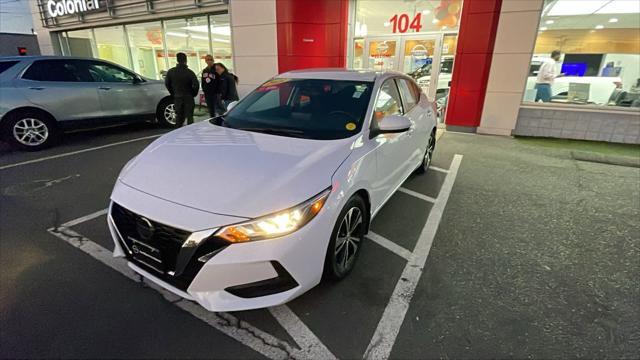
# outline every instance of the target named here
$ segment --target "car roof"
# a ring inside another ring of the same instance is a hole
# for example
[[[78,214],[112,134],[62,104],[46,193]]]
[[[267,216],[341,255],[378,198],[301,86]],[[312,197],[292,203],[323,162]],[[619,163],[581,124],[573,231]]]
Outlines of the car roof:
[[[276,77],[278,78],[309,79],[338,80],[359,81],[366,81],[370,82],[374,81],[379,77],[393,75],[405,75],[401,73],[393,71],[385,71],[385,72],[369,70],[352,70],[337,68],[317,68],[313,69],[295,70],[280,74]]]
[[[28,60],[32,60],[55,59],[65,59],[86,60],[99,60],[103,61],[104,60],[93,58],[88,57],[70,56],[66,56],[44,55],[33,55],[31,56],[8,56],[0,57],[0,61],[13,60],[23,61]]]

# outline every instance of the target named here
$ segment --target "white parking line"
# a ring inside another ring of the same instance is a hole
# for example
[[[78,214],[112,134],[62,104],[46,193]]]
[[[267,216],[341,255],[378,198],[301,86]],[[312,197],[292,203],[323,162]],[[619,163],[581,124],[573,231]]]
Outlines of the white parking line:
[[[97,150],[111,147],[129,143],[144,140],[156,138],[161,136],[164,134],[158,134],[149,136],[137,138],[99,146],[70,152],[31,160],[26,161],[17,163],[0,166],[0,170],[3,170],[19,166],[31,164],[53,159],[55,159],[70,156]]]
[[[408,261],[413,256],[411,252],[405,248],[386,238],[376,233],[369,231],[369,233],[365,236],[379,245],[401,257]]]
[[[66,222],[61,226],[48,229],[49,233],[61,239],[84,252],[130,279],[139,282],[143,282],[149,287],[161,293],[164,298],[233,339],[271,359],[286,359],[295,358],[318,359],[337,359],[334,355],[329,351],[297,316],[285,305],[271,309],[273,315],[290,334],[300,348],[293,347],[287,342],[277,338],[227,313],[216,313],[210,312],[194,302],[183,299],[155,284],[149,281],[144,281],[142,277],[128,267],[125,259],[113,257],[112,252],[69,228],[107,214],[107,208],[82,217]]]
[[[297,316],[290,308],[285,305],[268,308],[270,312],[293,339],[302,349],[307,349],[308,353],[308,358],[315,359],[323,359],[330,360],[337,359],[336,357]]]
[[[436,199],[431,197],[412,190],[402,187],[398,189],[399,191],[415,197],[426,201],[431,203],[435,203]]]
[[[410,259],[406,265],[403,272],[385,309],[374,334],[364,355],[364,359],[388,359],[405,317],[417,285],[421,276],[430,250],[460,166],[462,155],[456,154],[454,157],[437,199],[423,228],[417,243]]]
[[[429,165],[429,170],[432,170],[444,173],[448,173],[450,171],[442,168],[436,167],[431,165],[430,167]]]

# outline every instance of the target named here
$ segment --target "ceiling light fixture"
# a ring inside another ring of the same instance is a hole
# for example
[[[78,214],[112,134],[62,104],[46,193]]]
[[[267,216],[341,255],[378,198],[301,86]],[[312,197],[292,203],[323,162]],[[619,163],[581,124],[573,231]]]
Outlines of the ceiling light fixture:
[[[612,18],[607,22],[612,23],[617,23],[619,20],[616,18]]]
[[[546,22],[544,23],[549,25],[554,23],[556,21],[552,20],[551,20],[544,21]]]
[[[599,30],[604,28],[604,26],[602,25],[597,25],[596,24],[595,29]]]
[[[540,26],[539,31],[546,31],[547,29],[547,27],[541,27]]]

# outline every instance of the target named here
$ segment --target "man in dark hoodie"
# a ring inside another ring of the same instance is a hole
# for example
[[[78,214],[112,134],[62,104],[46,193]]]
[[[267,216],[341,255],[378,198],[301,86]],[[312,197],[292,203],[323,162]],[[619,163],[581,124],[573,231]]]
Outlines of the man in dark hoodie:
[[[165,79],[165,86],[170,93],[174,100],[174,107],[176,115],[176,127],[182,126],[186,118],[188,124],[192,124],[195,105],[194,98],[198,93],[199,89],[199,82],[194,72],[187,67],[187,55],[181,52],[176,55],[177,62],[177,66],[169,70]]]
[[[201,85],[210,116],[213,117],[224,112],[222,106],[220,96],[219,75],[216,73],[214,65],[214,59],[212,55],[205,55],[205,61],[207,65],[202,71],[201,76]]]

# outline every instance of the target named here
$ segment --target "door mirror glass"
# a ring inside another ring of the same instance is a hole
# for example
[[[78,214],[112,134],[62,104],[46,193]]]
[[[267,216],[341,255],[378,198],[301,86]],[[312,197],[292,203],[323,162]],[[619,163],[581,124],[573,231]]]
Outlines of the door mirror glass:
[[[232,110],[238,103],[238,101],[232,101],[234,102],[229,103],[227,107],[227,112]]]
[[[388,115],[383,118],[378,124],[378,134],[391,133],[399,133],[408,131],[411,127],[411,121],[406,117],[402,115]]]

